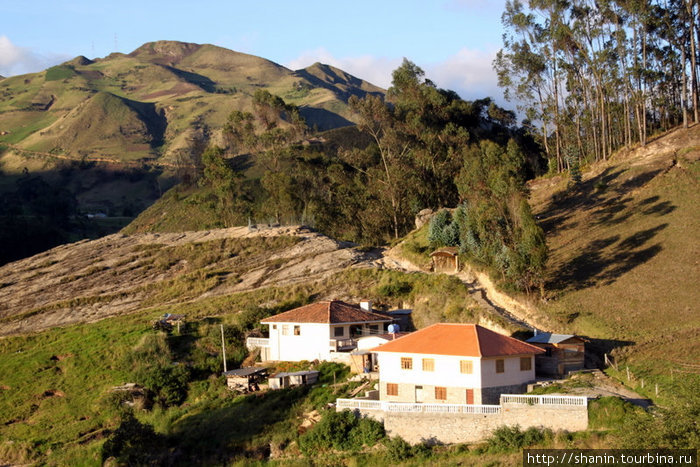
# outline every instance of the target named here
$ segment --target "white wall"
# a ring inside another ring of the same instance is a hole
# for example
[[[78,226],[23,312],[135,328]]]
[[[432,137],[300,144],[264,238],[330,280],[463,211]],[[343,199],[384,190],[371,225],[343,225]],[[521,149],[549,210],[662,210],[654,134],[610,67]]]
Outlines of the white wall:
[[[330,353],[330,332],[328,324],[312,323],[265,323],[269,325],[270,347],[270,359],[283,361],[320,360],[328,360]],[[300,326],[300,335],[294,335],[294,325]],[[289,326],[289,335],[283,335],[283,326]]]
[[[529,356],[531,360],[531,369],[527,371],[520,371],[520,357],[510,357],[504,358],[504,373],[496,373],[496,358],[467,357],[436,355],[390,353],[378,352],[380,381],[384,382],[470,388],[493,387],[521,384],[535,380],[534,364],[533,357]],[[460,360],[472,360],[473,374],[461,374],[460,369]],[[422,371],[422,358],[434,358],[434,371]],[[413,357],[413,370],[406,370],[401,368],[401,357]]]
[[[388,342],[386,338],[375,336],[369,336],[365,337],[357,338],[357,350],[365,350],[377,347],[384,344]]]
[[[530,382],[535,380],[535,368],[533,356],[528,356],[531,361],[531,370],[520,371],[520,356],[508,357],[503,358],[504,362],[504,373],[496,373],[496,358],[482,358],[481,367],[482,387],[492,387],[514,385]]]
[[[403,383],[451,387],[476,388],[481,387],[481,378],[480,358],[436,355],[414,354],[405,354],[378,352],[380,382]],[[464,374],[460,372],[460,360],[471,360],[473,368],[472,374]],[[434,358],[434,371],[422,371],[422,358]],[[401,369],[401,357],[413,357],[413,366],[411,370]]]

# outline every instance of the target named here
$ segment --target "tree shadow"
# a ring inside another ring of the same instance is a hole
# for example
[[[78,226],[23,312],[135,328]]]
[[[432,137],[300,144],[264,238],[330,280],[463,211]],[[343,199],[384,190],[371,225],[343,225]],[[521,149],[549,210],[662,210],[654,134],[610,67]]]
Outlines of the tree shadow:
[[[659,243],[643,248],[650,241],[661,231],[669,226],[666,222],[655,227],[637,232],[623,239],[618,234],[602,239],[593,240],[578,255],[562,266],[553,275],[553,280],[546,286],[551,290],[561,290],[569,288],[575,290],[586,288],[597,284],[608,285],[612,283],[623,274],[648,261],[659,253],[663,249]]]
[[[270,429],[270,425],[284,421],[299,400],[309,392],[308,385],[295,388],[260,393],[221,402],[221,406],[190,415],[180,419],[172,427],[172,437],[182,451],[181,460],[192,465],[228,463],[232,458],[242,456],[250,458],[266,457],[260,450],[250,447],[250,441],[265,431]]]

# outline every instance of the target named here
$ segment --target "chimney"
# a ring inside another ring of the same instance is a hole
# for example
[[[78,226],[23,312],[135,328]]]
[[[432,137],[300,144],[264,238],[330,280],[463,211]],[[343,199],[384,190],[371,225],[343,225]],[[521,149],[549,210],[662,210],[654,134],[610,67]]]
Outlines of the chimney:
[[[360,301],[360,308],[365,311],[372,312],[372,301],[366,300],[362,301]]]

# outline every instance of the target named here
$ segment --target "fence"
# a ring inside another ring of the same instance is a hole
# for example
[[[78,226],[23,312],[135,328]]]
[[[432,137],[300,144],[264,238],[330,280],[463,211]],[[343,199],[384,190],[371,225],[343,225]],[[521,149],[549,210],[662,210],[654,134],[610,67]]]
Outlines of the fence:
[[[250,350],[251,350],[255,348],[260,348],[269,347],[269,339],[267,338],[259,338],[249,337],[246,341],[246,347]]]
[[[575,406],[587,406],[587,397],[583,396],[571,396],[549,395],[501,395],[501,404],[507,404],[544,405]]]
[[[418,403],[404,403],[381,401],[374,401],[358,399],[337,399],[336,406],[339,409],[348,409],[375,410],[389,412],[414,413],[450,413],[473,414],[496,414],[500,413],[501,407],[496,405],[478,405],[456,404],[440,404]]]

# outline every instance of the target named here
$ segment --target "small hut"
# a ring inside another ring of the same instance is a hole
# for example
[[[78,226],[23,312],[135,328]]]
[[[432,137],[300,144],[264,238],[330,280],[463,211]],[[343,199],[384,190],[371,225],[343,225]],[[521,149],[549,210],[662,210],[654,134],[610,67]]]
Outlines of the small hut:
[[[236,390],[242,392],[251,392],[259,390],[259,386],[258,383],[267,375],[267,369],[259,367],[248,367],[227,371],[223,373],[227,380],[227,385],[229,389]]]
[[[430,254],[431,258],[431,270],[434,272],[442,272],[446,273],[457,272],[459,271],[458,247],[444,247],[436,250]]]
[[[268,383],[270,389],[281,389],[296,386],[314,384],[318,379],[319,371],[309,370],[308,371],[288,372],[278,373],[269,377]]]
[[[547,333],[540,332],[527,340],[527,342],[544,349],[546,353],[535,356],[535,369],[537,374],[545,375],[562,376],[569,372],[584,369],[585,355],[585,340],[575,335],[570,335]]]

